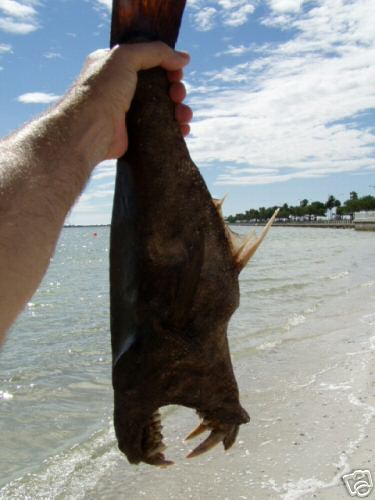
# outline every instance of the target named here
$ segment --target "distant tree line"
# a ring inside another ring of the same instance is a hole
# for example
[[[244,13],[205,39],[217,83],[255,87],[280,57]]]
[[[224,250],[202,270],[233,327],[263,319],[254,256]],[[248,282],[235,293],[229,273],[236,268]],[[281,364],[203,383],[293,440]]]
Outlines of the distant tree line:
[[[363,211],[375,210],[375,197],[370,195],[359,197],[356,191],[350,192],[350,198],[342,203],[339,199],[337,199],[331,194],[325,203],[317,201],[310,202],[306,199],[301,200],[300,204],[296,206],[290,206],[286,203],[280,207],[278,218],[285,219],[302,218],[300,217],[311,218],[324,217],[328,210],[335,208],[337,218],[344,216],[353,216],[354,212]],[[250,209],[242,213],[227,217],[228,223],[233,223],[237,221],[259,220],[263,221],[269,219],[278,207],[273,205],[272,207],[261,207],[258,209]]]

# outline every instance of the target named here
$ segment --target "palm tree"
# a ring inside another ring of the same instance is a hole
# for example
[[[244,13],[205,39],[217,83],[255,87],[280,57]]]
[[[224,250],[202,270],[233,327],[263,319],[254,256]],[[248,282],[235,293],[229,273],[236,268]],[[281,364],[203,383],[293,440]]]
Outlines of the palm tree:
[[[331,194],[328,198],[327,202],[325,204],[326,208],[331,210],[335,206],[336,200],[336,198],[332,195]]]

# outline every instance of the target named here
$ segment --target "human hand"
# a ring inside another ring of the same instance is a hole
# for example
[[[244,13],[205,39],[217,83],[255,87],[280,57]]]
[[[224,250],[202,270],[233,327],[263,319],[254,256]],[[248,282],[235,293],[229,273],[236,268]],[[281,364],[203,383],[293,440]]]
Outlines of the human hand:
[[[126,151],[128,146],[128,138],[125,117],[130,107],[136,88],[138,71],[160,66],[166,70],[170,83],[169,96],[175,104],[175,116],[180,125],[182,133],[185,137],[190,131],[189,123],[192,118],[192,110],[182,102],[186,96],[186,89],[182,82],[183,74],[183,68],[189,61],[189,56],[185,53],[175,51],[162,42],[145,43],[117,46],[110,50],[99,50],[90,54],[82,71],[70,94],[88,97],[86,111],[92,114],[92,120],[100,120],[102,133],[100,137],[104,144],[99,145],[104,156],[102,159],[120,158]]]

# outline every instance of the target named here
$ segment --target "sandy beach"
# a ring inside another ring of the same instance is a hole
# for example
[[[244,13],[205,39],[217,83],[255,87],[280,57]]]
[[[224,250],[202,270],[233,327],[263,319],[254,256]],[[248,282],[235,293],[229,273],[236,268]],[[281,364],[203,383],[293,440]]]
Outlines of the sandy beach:
[[[184,437],[199,423],[196,414],[187,408],[168,407],[162,411],[167,455],[176,464],[165,471],[145,465],[130,466],[118,449],[113,430],[109,338],[105,333],[108,322],[108,306],[106,302],[106,229],[94,239],[85,229],[66,230],[49,274],[10,337],[3,353],[0,373],[1,435],[0,460],[0,499],[88,499],[177,500],[187,498],[198,500],[285,499],[314,498],[332,500],[350,498],[341,476],[355,470],[369,470],[375,480],[375,275],[372,264],[375,247],[374,236],[350,231],[275,228],[259,256],[243,274],[241,281],[241,305],[232,322],[229,334],[232,356],[243,405],[251,415],[251,424],[242,426],[236,445],[225,454],[221,446],[191,461],[184,458],[197,442],[184,443]],[[76,277],[83,264],[88,270],[78,290]],[[324,236],[325,246],[317,250]],[[374,489],[368,498],[375,498]]]
[[[169,438],[169,456],[176,458],[177,465],[169,470],[156,472],[142,465],[126,485],[126,495],[120,491],[125,485],[123,478],[125,463],[117,463],[116,473],[111,475],[112,482],[110,495],[105,479],[87,494],[87,498],[117,498],[113,493],[117,485],[120,498],[140,498],[249,499],[280,498],[287,500],[300,498],[341,499],[349,497],[341,477],[355,469],[369,469],[375,476],[375,377],[374,372],[375,350],[375,289],[372,285],[367,290],[365,286],[356,293],[367,299],[363,310],[353,310],[343,297],[335,303],[342,311],[342,322],[333,329],[330,316],[336,314],[330,303],[331,314],[323,306],[311,324],[307,321],[293,330],[293,334],[279,345],[265,345],[258,349],[260,355],[252,358],[253,364],[250,370],[245,369],[246,361],[244,354],[236,358],[236,362],[240,385],[250,387],[242,399],[245,407],[250,410],[252,422],[243,427],[237,445],[225,455],[219,448],[208,456],[190,462],[183,459],[189,446],[181,446],[183,436],[190,431],[193,416],[190,412],[178,409],[166,418],[165,423]],[[374,312],[368,315],[369,299]]]

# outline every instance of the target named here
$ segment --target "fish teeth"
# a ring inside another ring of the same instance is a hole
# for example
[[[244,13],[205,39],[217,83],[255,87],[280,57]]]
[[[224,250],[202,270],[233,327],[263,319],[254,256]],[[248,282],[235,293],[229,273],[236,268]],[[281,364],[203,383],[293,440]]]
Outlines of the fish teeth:
[[[161,431],[163,427],[161,423],[161,416],[159,410],[156,410],[150,417],[144,430],[144,441],[143,441],[145,461],[150,464],[162,467],[165,467],[173,464],[173,462],[166,460],[163,454],[167,447],[163,442],[163,435]]]
[[[154,432],[153,431],[150,435],[151,438],[150,441],[155,442],[159,442],[163,439],[163,435],[158,431]]]
[[[161,423],[159,422],[155,422],[157,423],[153,423],[151,426],[152,431],[158,431],[162,430],[163,427]]]
[[[160,422],[161,420],[161,416],[159,411],[157,410],[151,415],[150,420],[149,418],[150,423]]]
[[[226,435],[226,433],[222,431],[216,430],[212,430],[209,436],[199,445],[191,452],[187,456],[187,458],[192,458],[200,455],[208,451],[219,443],[222,442]]]
[[[189,440],[194,438],[207,431],[211,431],[208,437],[191,452],[187,456],[187,458],[191,458],[196,457],[208,451],[222,441],[225,450],[229,449],[235,441],[238,432],[239,426],[234,424],[226,424],[221,422],[215,418],[210,418],[201,412],[197,412],[201,420],[201,422],[196,429],[191,432],[184,440]]]
[[[207,415],[201,412],[197,412],[198,415],[201,419],[201,425],[205,426],[208,428],[212,429],[214,426],[214,421],[208,417],[207,416]]]
[[[148,456],[152,456],[162,452],[166,450],[167,447],[166,446],[163,442],[161,442],[157,444],[157,446],[148,451]]]

